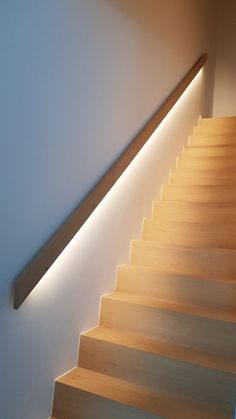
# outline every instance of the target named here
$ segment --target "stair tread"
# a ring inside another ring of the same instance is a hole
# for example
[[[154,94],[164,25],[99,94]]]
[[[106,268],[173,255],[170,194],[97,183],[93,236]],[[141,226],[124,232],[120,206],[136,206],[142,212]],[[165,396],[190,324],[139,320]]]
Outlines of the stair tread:
[[[208,307],[204,307],[197,305],[192,305],[186,304],[165,300],[161,300],[157,298],[153,298],[145,295],[137,295],[117,291],[105,295],[101,298],[134,304],[163,310],[168,311],[175,312],[184,315],[188,315],[213,320],[230,323],[236,323],[236,312],[229,310],[218,308]]]
[[[200,120],[200,126],[203,121],[203,123],[214,122],[231,122],[236,123],[236,117],[233,115],[229,115],[231,116],[225,116],[207,117],[202,117]]]
[[[116,378],[79,367],[74,369],[62,377],[57,380],[57,382],[101,397],[107,399],[131,406],[144,411],[149,412],[165,419],[189,419],[190,417],[196,419],[201,417],[201,419],[230,419],[229,412],[222,411],[219,406],[213,407],[206,404],[197,403],[188,399],[184,399],[177,395],[163,394],[153,392],[141,386]]]
[[[140,335],[124,331],[99,326],[95,328],[83,333],[82,336],[93,338],[138,350],[150,353],[165,358],[169,358],[197,365],[222,372],[232,374],[236,374],[236,358],[234,359],[227,357],[217,355],[204,351],[182,346],[174,343],[159,341]]]

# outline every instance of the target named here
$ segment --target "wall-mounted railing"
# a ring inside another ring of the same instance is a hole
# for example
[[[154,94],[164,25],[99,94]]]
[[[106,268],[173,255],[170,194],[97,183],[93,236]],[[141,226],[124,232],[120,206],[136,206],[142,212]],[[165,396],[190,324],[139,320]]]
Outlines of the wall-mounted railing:
[[[171,109],[205,63],[207,59],[207,54],[203,54],[194,65],[187,73],[163,104],[159,108],[137,136],[134,139],[105,174],[97,183],[59,229],[49,240],[23,271],[17,278],[14,287],[14,308],[18,309],[22,304],[30,293],[74,236],[124,171]]]

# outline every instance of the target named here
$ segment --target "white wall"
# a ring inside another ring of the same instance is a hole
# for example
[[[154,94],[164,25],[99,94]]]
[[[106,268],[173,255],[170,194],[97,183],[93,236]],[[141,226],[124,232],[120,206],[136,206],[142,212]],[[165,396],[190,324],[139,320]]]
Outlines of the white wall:
[[[0,273],[0,326],[1,334],[0,357],[0,398],[1,414],[4,419],[45,419],[50,413],[53,379],[74,366],[76,362],[79,333],[97,323],[100,295],[114,288],[116,264],[128,262],[130,239],[139,237],[142,217],[150,214],[152,199],[159,196],[161,183],[166,181],[168,172],[200,113],[210,115],[211,109],[214,51],[210,4],[204,0],[60,0],[20,0],[0,1],[1,101],[1,133],[0,174],[1,184],[0,229],[2,237]],[[120,180],[55,264],[19,311],[12,311],[11,288],[16,274],[65,218],[167,96],[195,61],[205,51],[209,52],[208,66],[176,114],[162,126],[159,137],[155,137],[124,176]]]
[[[217,43],[216,66],[215,78],[214,99],[214,106],[213,110],[214,116],[227,116],[236,115],[236,55],[235,51],[236,39],[236,4],[235,0],[227,0],[223,2],[218,0],[217,32]]]

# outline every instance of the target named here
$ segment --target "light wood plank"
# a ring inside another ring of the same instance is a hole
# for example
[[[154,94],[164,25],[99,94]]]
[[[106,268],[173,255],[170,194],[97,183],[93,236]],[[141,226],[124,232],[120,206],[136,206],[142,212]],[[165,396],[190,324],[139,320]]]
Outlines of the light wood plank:
[[[235,279],[230,280],[210,278],[200,278],[187,275],[166,272],[156,268],[137,265],[124,265],[118,267],[117,276],[117,291],[128,293],[135,295],[142,295],[183,304],[187,302],[190,304],[206,307],[211,307],[222,310],[224,309],[229,310],[236,311],[236,283]]]
[[[218,157],[236,157],[236,145],[212,145],[210,146],[188,146],[184,147],[183,154],[183,156],[188,157]]]
[[[203,146],[224,145],[236,145],[236,135],[234,134],[226,134],[228,135],[222,134],[208,134],[206,135],[202,134],[202,135],[191,136],[189,139],[189,145],[192,146]]]
[[[174,185],[174,184],[183,185],[194,185],[198,186],[205,185],[225,185],[227,186],[232,185],[236,186],[236,170],[227,171],[229,170],[222,171],[216,170],[180,169],[173,169],[170,173],[170,183]]]
[[[235,357],[236,331],[236,314],[217,309],[200,307],[187,304],[183,305],[147,297],[115,292],[102,298],[101,304],[100,325],[103,327],[116,329],[141,335],[155,340],[193,348],[197,350],[208,351],[218,356],[231,357]]]
[[[187,275],[204,278],[214,277],[218,279],[234,279],[236,276],[236,250],[222,249],[190,248],[185,247],[163,246],[157,244],[153,241],[149,240],[133,240],[131,248],[131,264],[138,265],[143,265],[157,268],[163,271],[182,275]]]
[[[80,345],[79,366],[104,374],[132,382],[150,389],[171,394],[175,393],[183,396],[193,398],[202,402],[214,402],[219,401],[226,404],[234,402],[234,394],[236,383],[236,359],[229,361],[225,358],[186,348],[170,343],[159,342],[148,339],[140,335],[100,327],[82,335]],[[219,380],[221,384],[220,389],[218,384]]]
[[[165,221],[182,222],[194,222],[215,224],[230,223],[236,223],[236,207],[233,203],[213,202],[198,202],[176,201],[156,201],[153,205],[153,218]]]
[[[223,410],[221,405],[213,406],[206,404],[202,404],[189,400],[177,398],[173,395],[159,394],[146,389],[140,386],[98,373],[81,368],[77,368],[56,382],[55,394],[56,404],[54,408],[55,415],[62,419],[103,419],[107,418],[120,419],[190,419],[228,419],[231,409]]]
[[[232,125],[224,124],[226,125],[212,125],[202,126],[200,125],[195,127],[194,131],[194,135],[209,135],[207,134],[214,135],[223,134],[223,135],[227,134],[228,135],[236,135],[236,126]]]
[[[200,119],[199,124],[201,126],[207,126],[205,127],[212,126],[223,126],[227,125],[228,126],[232,126],[232,125],[236,127],[236,117],[234,116],[226,116],[224,117],[220,117],[202,118]]]
[[[236,249],[236,224],[224,223],[215,225],[203,223],[177,222],[163,222],[156,220],[152,220],[144,219],[142,238],[145,240],[153,240],[160,245],[167,245],[190,247],[210,247]]]
[[[236,203],[236,186],[220,185],[200,185],[202,186],[194,185],[177,185],[169,184],[164,187],[162,195],[163,200],[180,201],[203,202],[209,203],[213,202],[220,203],[227,203],[232,204],[235,209]]]
[[[181,169],[214,170],[215,172],[216,170],[223,171],[231,171],[231,170],[235,171],[236,167],[236,159],[232,157],[223,157],[225,158],[217,157],[209,157],[189,158],[179,157],[177,160],[177,169]]]

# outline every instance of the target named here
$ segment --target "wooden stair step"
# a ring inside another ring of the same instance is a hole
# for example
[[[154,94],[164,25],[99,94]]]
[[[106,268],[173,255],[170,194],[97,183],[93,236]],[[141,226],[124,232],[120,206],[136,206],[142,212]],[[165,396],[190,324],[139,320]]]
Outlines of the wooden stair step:
[[[192,202],[215,202],[222,203],[220,202],[232,203],[236,204],[236,189],[234,186],[218,185],[179,185],[167,184],[163,189],[162,196],[163,200],[191,201]]]
[[[228,186],[232,185],[236,186],[236,171],[230,171],[209,170],[179,169],[175,169],[170,171],[170,184],[189,185],[200,185],[198,186],[205,185],[223,185]]]
[[[205,126],[200,125],[195,127],[194,130],[194,135],[209,135],[207,134],[215,135],[219,134],[228,135],[236,135],[236,127],[235,125],[231,125],[223,124],[225,125],[216,124],[215,126],[211,125],[203,125]]]
[[[186,222],[164,222],[160,220],[152,219],[144,219],[142,237],[145,240],[154,240],[161,245],[168,245],[189,247],[215,247],[232,249],[236,249],[236,224],[231,223],[213,224]]]
[[[176,168],[179,169],[192,169],[190,170],[196,169],[200,171],[201,170],[224,170],[226,171],[235,170],[236,166],[236,158],[232,157],[187,157],[180,157],[177,159],[177,163]]]
[[[221,223],[236,223],[236,204],[229,203],[203,202],[199,202],[173,201],[167,200],[169,201],[155,201],[153,205],[153,218],[162,221],[189,222],[210,223],[214,224]]]
[[[80,349],[81,350],[80,354],[81,358],[79,361],[83,364],[84,354],[87,350],[86,346],[88,341],[93,340],[96,347],[97,341],[107,342],[118,346],[122,346],[142,352],[153,354],[164,358],[168,358],[199,366],[208,369],[228,374],[236,378],[236,355],[234,358],[230,358],[213,354],[184,346],[178,345],[172,343],[154,340],[141,335],[135,334],[129,332],[98,326],[81,334]],[[105,354],[101,351],[94,352],[94,357],[102,355],[105,361],[108,362]],[[100,368],[100,365],[95,358],[96,368]],[[129,362],[127,362],[127,368],[129,368]],[[115,362],[115,356],[112,360]],[[117,347],[117,352],[120,350]],[[112,367],[116,364],[109,366]],[[109,375],[108,372],[105,373]]]
[[[236,359],[230,361],[225,358],[171,344],[167,344],[129,333],[107,328],[99,327],[82,334],[80,342],[79,366],[85,368],[141,385],[152,390],[178,394],[201,401],[219,401],[223,404],[229,404],[233,405],[234,401],[236,381]],[[219,380],[221,384],[220,390],[218,384]]]
[[[203,318],[206,320],[224,322],[232,325],[236,324],[236,312],[231,310],[224,310],[219,308],[205,307],[200,306],[187,303],[178,303],[166,300],[162,300],[148,296],[130,294],[116,291],[112,293],[107,294],[102,297],[102,302],[107,300],[112,301],[118,301],[135,305],[137,305],[140,311],[143,306],[151,309],[155,309],[165,311],[170,311],[176,314],[181,314],[196,317]],[[109,325],[104,327],[110,327]]]
[[[215,126],[220,125],[227,125],[231,126],[232,125],[236,127],[236,117],[234,116],[229,116],[225,117],[220,117],[202,118],[200,119],[199,124],[201,126],[206,126],[211,125]]]
[[[56,380],[55,387],[53,413],[58,419],[101,419],[110,418],[119,419],[123,418],[132,419],[138,418],[151,419],[165,419],[158,414],[158,404],[166,397],[160,395],[160,400],[154,400],[157,395],[144,388],[122,380],[89,370],[84,368],[78,367]]]
[[[235,357],[235,351],[236,329],[235,327],[236,317],[235,312],[191,305],[174,303],[144,296],[133,295],[119,292],[116,292],[102,297],[101,303],[100,326],[127,331],[137,334],[140,334],[161,341],[171,342],[178,345],[182,345],[224,356]],[[194,329],[194,333],[190,333]]]
[[[131,241],[130,264],[117,267],[116,292],[102,296],[98,326],[81,334],[78,367],[56,380],[52,419],[233,419],[235,406],[236,376],[236,163],[236,117],[212,118],[202,118],[177,160],[176,168],[170,172],[169,183],[163,189],[161,201],[154,202],[152,219],[143,219],[142,239]]]
[[[126,381],[82,368],[76,368],[56,381],[55,387],[54,406],[54,415],[60,419],[104,419],[108,418],[119,419],[180,419],[231,419],[232,409],[227,409],[223,411],[219,406],[211,406],[199,403],[171,395],[152,392],[144,387],[133,384]]]
[[[190,304],[202,306],[220,308],[230,310],[236,310],[236,280],[224,280],[211,278],[207,279],[193,277],[186,275],[180,275],[161,271],[155,268],[144,266],[124,265],[118,267],[117,274],[117,291],[128,293],[146,295],[161,299],[184,304],[187,300]]]
[[[236,144],[234,145],[225,145],[213,146],[215,145],[207,146],[186,146],[183,151],[183,156],[188,157],[235,157],[236,155]]]
[[[211,135],[207,134],[209,135],[198,135],[189,137],[188,146],[202,146],[223,145],[235,145],[236,143],[236,135],[225,135],[221,134],[215,135]]]
[[[131,246],[131,264],[136,265],[149,266],[157,268],[163,271],[167,270],[169,272],[203,278],[230,279],[234,279],[236,274],[236,251],[231,249],[205,248],[190,248],[181,246],[162,246],[150,240],[133,240]]]

